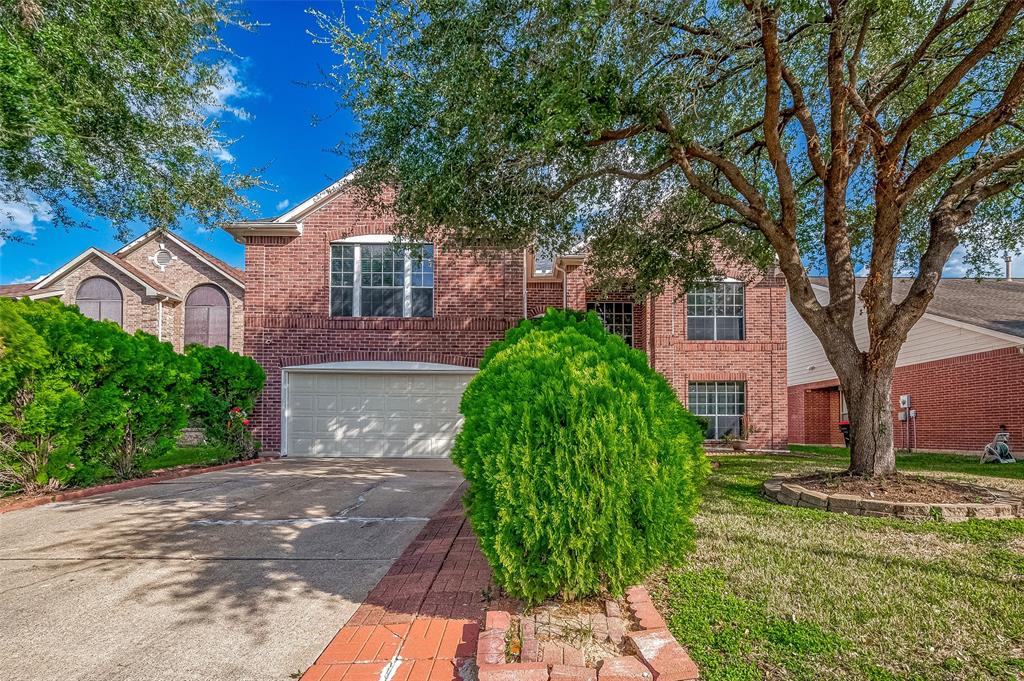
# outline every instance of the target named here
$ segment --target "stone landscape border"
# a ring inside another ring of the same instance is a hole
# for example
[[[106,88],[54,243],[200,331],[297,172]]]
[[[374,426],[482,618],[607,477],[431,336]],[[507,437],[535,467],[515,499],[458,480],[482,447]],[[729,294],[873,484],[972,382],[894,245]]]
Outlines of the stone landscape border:
[[[786,505],[854,515],[877,517],[892,517],[908,520],[919,520],[940,519],[946,521],[962,521],[974,518],[983,519],[1001,519],[1024,518],[1024,499],[1004,490],[959,482],[955,483],[995,499],[990,503],[939,503],[901,502],[843,494],[830,494],[806,488],[786,476],[777,476],[764,481],[761,492],[770,500]]]
[[[479,681],[693,681],[699,678],[699,669],[668,629],[644,586],[634,586],[627,590],[627,601],[637,630],[628,632],[619,604],[610,600],[605,602],[609,639],[618,645],[627,639],[635,654],[607,658],[599,662],[596,668],[585,666],[582,653],[568,644],[561,644],[556,660],[543,653],[548,660],[541,659],[540,645],[534,634],[533,620],[523,617],[520,621],[520,662],[506,662],[506,650],[513,621],[511,614],[504,611],[486,612],[485,629],[479,636],[476,657]]]

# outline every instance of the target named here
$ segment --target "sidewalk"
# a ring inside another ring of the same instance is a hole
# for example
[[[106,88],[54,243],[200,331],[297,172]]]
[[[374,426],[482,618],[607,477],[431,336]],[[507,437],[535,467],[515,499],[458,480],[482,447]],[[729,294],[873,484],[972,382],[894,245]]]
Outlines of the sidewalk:
[[[461,501],[465,482],[426,525],[316,661],[302,676],[302,681],[452,681],[459,679],[459,669],[475,657],[478,634],[486,609],[512,610],[517,605],[507,600],[489,600],[500,592],[491,579],[491,573],[463,511]]]

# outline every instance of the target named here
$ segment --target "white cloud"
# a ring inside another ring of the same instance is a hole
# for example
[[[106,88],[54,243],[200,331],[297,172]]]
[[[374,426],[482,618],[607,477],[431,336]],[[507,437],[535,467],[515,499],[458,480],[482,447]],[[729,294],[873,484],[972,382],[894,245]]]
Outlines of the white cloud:
[[[20,277],[13,280],[8,283],[14,284],[35,283],[41,280],[45,275],[39,276],[34,276],[29,275]]]
[[[214,140],[210,147],[210,151],[213,158],[222,162],[231,163],[236,159],[233,155],[220,141]]]
[[[247,121],[252,119],[251,113],[240,107],[235,101],[250,96],[252,93],[239,78],[239,72],[236,65],[225,63],[219,69],[219,83],[210,90],[213,102],[207,109],[206,113],[216,116],[225,113],[231,114],[240,120]]]
[[[42,204],[23,203],[0,201],[0,221],[7,231],[24,233],[33,239],[40,224],[50,222],[52,218],[52,212],[48,205]]]
[[[290,199],[284,199],[280,201],[275,205],[276,210],[281,211],[287,208],[290,204]]]
[[[943,277],[963,277],[968,276],[969,267],[965,260],[965,246],[958,246],[953,252],[947,262],[943,272]],[[1011,273],[1014,278],[1024,278],[1024,253],[1012,255],[1011,260]],[[990,271],[984,272],[982,276],[1003,276],[1005,272],[1005,262],[1002,254],[997,254],[992,259],[993,267]]]

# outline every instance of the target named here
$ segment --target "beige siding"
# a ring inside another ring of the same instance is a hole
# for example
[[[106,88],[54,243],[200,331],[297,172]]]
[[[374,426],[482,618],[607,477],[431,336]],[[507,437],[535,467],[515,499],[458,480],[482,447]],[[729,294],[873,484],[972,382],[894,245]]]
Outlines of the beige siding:
[[[911,331],[897,361],[897,367],[1014,346],[1013,342],[932,318],[926,317],[919,321]],[[818,340],[800,317],[791,303],[787,302],[788,372],[788,385],[797,385],[835,379],[836,375],[829,363]],[[854,331],[860,347],[867,348],[867,328],[862,306],[858,303]],[[815,288],[818,298],[824,303],[828,300],[828,292]]]

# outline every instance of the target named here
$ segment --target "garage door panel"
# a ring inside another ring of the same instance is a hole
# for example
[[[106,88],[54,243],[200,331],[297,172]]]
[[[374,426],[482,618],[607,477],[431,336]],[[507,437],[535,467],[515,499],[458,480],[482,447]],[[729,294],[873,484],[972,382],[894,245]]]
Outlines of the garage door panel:
[[[289,374],[285,424],[288,453],[293,456],[432,457],[447,457],[462,422],[458,409],[462,393],[470,377],[464,374],[412,373],[330,373],[308,374],[294,372]]]

